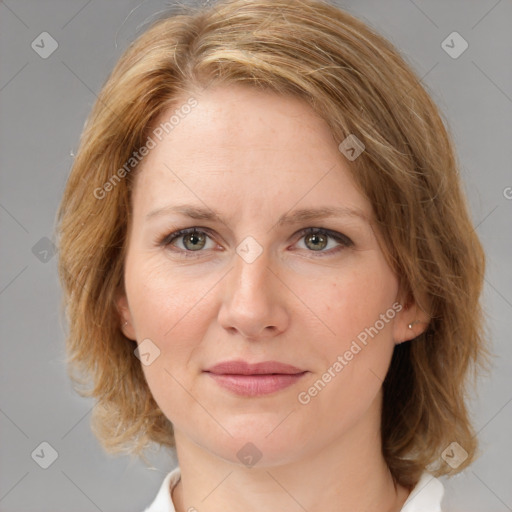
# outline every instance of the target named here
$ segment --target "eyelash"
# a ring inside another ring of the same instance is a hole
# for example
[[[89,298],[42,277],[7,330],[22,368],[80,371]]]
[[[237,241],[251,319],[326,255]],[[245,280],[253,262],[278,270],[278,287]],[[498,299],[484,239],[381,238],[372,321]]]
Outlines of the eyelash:
[[[294,235],[300,239],[308,235],[315,234],[321,234],[329,237],[340,243],[341,245],[328,251],[307,251],[314,253],[325,255],[329,256],[337,253],[345,248],[352,246],[353,242],[347,236],[337,232],[323,228],[316,228],[310,227],[300,231]],[[158,243],[159,246],[166,247],[171,246],[172,242],[179,238],[192,233],[202,233],[207,235],[211,238],[212,232],[207,228],[194,227],[179,230],[166,235],[161,238]],[[201,250],[195,251],[174,248],[170,250],[181,253],[186,257],[198,257],[199,255],[192,254],[196,252],[198,253],[205,252]]]

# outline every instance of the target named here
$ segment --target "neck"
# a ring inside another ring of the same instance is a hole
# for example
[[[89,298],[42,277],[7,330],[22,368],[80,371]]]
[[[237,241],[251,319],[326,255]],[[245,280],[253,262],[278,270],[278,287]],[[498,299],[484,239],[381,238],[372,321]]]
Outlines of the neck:
[[[307,450],[307,443],[297,449],[296,457],[284,463],[247,467],[226,459],[199,445],[175,428],[177,452],[181,473],[181,480],[174,490],[172,497],[177,512],[204,510],[211,512],[231,511],[236,512],[254,512],[264,510],[287,510],[301,512],[364,512],[378,510],[382,512],[399,512],[409,493],[406,488],[396,485],[382,455],[379,429],[373,426],[379,425],[380,404],[376,403],[366,412],[367,416],[342,435],[318,447]]]

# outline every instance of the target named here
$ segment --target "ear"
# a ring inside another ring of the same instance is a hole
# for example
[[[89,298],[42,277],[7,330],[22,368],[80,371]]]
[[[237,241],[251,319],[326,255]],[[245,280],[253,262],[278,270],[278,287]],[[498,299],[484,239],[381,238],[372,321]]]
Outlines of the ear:
[[[416,298],[410,293],[405,300],[398,302],[404,306],[396,315],[393,326],[393,336],[396,345],[411,340],[417,337],[427,329],[431,319],[429,312],[428,314],[429,302],[426,294],[420,294]]]
[[[129,306],[125,292],[120,292],[116,299],[116,306],[118,311],[120,323],[120,328],[125,336],[130,339],[135,341],[136,337],[131,314]]]

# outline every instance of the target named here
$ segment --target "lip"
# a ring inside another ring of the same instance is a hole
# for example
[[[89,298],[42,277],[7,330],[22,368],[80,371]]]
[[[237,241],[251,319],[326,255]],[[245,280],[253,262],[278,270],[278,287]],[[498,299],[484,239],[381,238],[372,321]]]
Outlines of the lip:
[[[208,372],[216,374],[248,375],[279,374],[284,374],[289,375],[303,373],[303,370],[294,366],[276,361],[267,361],[256,363],[249,363],[243,360],[232,360],[219,363],[206,370]]]
[[[284,389],[292,385],[302,378],[308,372],[294,366],[274,361],[269,361],[252,364],[242,360],[236,360],[232,361],[228,361],[217,364],[205,371],[220,386],[238,395],[245,396],[260,396],[276,392]]]

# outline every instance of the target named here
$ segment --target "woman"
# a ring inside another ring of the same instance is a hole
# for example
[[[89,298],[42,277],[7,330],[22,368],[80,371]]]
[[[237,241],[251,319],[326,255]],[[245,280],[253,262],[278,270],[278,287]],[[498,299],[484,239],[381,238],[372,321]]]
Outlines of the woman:
[[[358,20],[330,4],[313,0],[234,0],[196,11],[190,8],[158,20],[127,49],[104,86],[88,120],[58,214],[61,277],[70,325],[67,343],[70,374],[82,395],[97,397],[92,428],[107,451],[141,455],[152,444],[175,448],[180,466],[166,476],[149,512],[207,510],[440,511],[443,488],[438,476],[460,472],[474,460],[477,446],[464,398],[469,375],[486,363],[480,302],[485,259],[462,193],[452,141],[433,102],[393,46]]]

